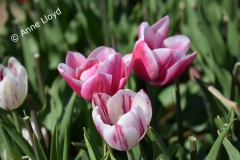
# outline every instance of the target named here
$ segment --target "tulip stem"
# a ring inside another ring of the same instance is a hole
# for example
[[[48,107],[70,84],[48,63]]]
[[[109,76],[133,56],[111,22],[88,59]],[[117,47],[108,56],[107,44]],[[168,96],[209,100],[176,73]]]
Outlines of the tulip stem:
[[[134,160],[132,150],[131,149],[127,151],[126,151],[128,159],[129,160]]]
[[[154,129],[154,130],[158,131],[158,123],[157,123],[158,121],[157,116],[157,112],[156,108],[155,101],[152,90],[151,85],[147,82],[146,81],[147,92],[151,102],[152,108],[152,116],[151,125]]]
[[[183,150],[184,143],[183,128],[182,112],[181,107],[179,87],[179,79],[178,77],[175,81],[175,87],[176,103],[176,117],[178,128],[178,143],[180,144],[181,150],[179,151],[183,151],[181,153],[181,157],[183,157],[184,153],[183,154],[184,148]]]
[[[240,62],[236,63],[235,63],[232,74],[231,89],[230,96],[230,100],[233,101],[235,100],[235,89],[237,74],[240,66]]]
[[[12,114],[14,122],[17,132],[19,132],[21,135],[21,126],[19,121],[18,116],[16,112],[16,110],[12,110]]]

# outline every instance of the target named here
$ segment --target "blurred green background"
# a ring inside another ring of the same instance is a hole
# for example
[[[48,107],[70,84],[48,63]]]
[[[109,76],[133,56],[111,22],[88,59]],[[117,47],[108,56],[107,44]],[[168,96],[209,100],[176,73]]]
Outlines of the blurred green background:
[[[132,52],[137,36],[137,30],[142,21],[146,21],[151,25],[164,16],[169,14],[170,22],[170,26],[168,36],[172,36],[176,34],[183,34],[188,36],[191,41],[191,45],[189,53],[198,52],[197,57],[190,68],[187,69],[180,77],[180,82],[181,104],[183,112],[183,117],[185,144],[187,150],[189,148],[187,137],[191,135],[196,136],[198,143],[199,159],[203,159],[206,156],[217,136],[216,127],[213,119],[218,115],[226,122],[228,111],[218,100],[213,98],[214,104],[209,102],[199,86],[192,76],[196,76],[218,89],[225,97],[230,98],[232,70],[235,64],[240,58],[240,4],[239,0],[127,0],[38,0],[31,0],[21,3],[14,0],[0,0],[0,59],[3,63],[5,57],[15,56],[26,68],[29,76],[29,94],[33,95],[34,100],[38,110],[41,121],[52,134],[54,128],[55,122],[61,120],[64,112],[64,107],[67,103],[73,91],[60,76],[56,68],[59,63],[65,63],[65,58],[68,51],[78,51],[86,56],[98,46],[107,46],[114,47],[117,51],[123,55]],[[158,122],[158,132],[164,140],[165,144],[169,147],[176,144],[177,136],[177,128],[175,112],[175,96],[173,82],[167,85],[160,87],[153,87],[157,109]],[[75,111],[75,116],[72,121],[71,141],[81,141],[83,138],[82,126],[86,126],[87,121],[91,121],[91,115],[85,115],[81,114],[86,106],[86,102],[79,98],[79,106]],[[37,78],[35,61],[33,55],[38,52],[40,56],[39,62],[44,86],[43,88],[44,92],[47,97],[47,103],[43,103],[40,93],[41,93]],[[126,87],[136,91],[142,88],[146,89],[145,83],[132,73]],[[40,19],[57,10],[58,7],[62,13],[55,18],[43,25]],[[35,23],[40,21],[40,27],[21,37],[21,30],[26,28]],[[238,77],[235,97],[235,101],[240,102],[240,92],[239,77]],[[75,157],[79,150],[71,146],[71,158]],[[18,34],[20,39],[16,42],[11,41],[11,34]],[[19,113],[22,114],[22,109],[18,109]],[[23,107],[27,109],[25,101]],[[146,144],[145,139],[141,143]]]

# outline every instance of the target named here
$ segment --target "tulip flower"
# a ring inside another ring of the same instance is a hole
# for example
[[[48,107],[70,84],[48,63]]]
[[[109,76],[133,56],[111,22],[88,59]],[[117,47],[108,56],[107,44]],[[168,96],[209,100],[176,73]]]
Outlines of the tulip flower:
[[[152,109],[150,100],[146,93],[142,89],[137,93],[127,89],[123,90],[120,90],[115,94],[112,97],[104,93],[94,93],[92,102],[93,110],[92,115],[94,123],[98,131],[107,143],[113,148],[117,150],[124,151],[129,150],[138,144],[145,134],[147,130],[151,120],[152,114]]]
[[[80,96],[89,101],[91,101],[92,97],[95,92],[102,92],[107,94],[112,95],[124,87],[127,81],[131,71],[132,67],[132,56],[129,54],[122,57],[121,54],[117,53],[111,48],[106,47],[102,46],[103,47],[99,47],[92,52],[90,54],[87,59],[81,54],[76,52],[68,52],[66,59],[66,64],[62,63],[58,65],[58,70],[62,76],[76,93]]]
[[[148,23],[144,22],[139,26],[138,33],[139,40],[136,43],[133,52],[133,69],[137,76],[144,80],[149,82],[154,85],[161,86],[159,85],[164,85],[178,77],[192,62],[196,58],[197,52],[192,53],[194,54],[188,55],[186,54],[190,46],[190,42],[189,38],[183,35],[177,35],[170,37],[166,38],[169,26],[169,20],[168,16],[166,16],[153,25],[149,27]]]
[[[12,110],[19,107],[23,102],[26,96],[28,88],[28,78],[27,73],[24,67],[13,57],[11,57],[8,62],[8,67],[6,67],[1,64],[0,65],[0,107],[6,110]]]

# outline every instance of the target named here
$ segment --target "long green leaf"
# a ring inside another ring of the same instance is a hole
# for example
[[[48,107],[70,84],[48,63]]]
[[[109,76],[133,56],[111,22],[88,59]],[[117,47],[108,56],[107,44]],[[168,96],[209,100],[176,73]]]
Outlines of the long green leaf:
[[[231,143],[227,138],[224,138],[223,143],[224,146],[228,154],[230,160],[235,160],[240,159],[240,155],[239,152]]]
[[[40,142],[35,134],[33,134],[34,141],[35,145],[38,158],[38,160],[48,160],[46,156],[46,154],[45,154]]]
[[[90,136],[85,128],[83,128],[84,132],[84,137],[88,150],[91,160],[98,160],[102,159],[100,158],[100,154],[97,149],[97,148],[92,141],[90,137]]]
[[[58,131],[58,123],[56,123],[52,139],[51,144],[50,160],[61,160],[60,152],[59,148],[59,144]]]
[[[149,127],[148,132],[149,130],[149,134],[148,134],[150,137],[153,144],[155,143],[162,152],[162,158],[165,160],[170,160],[172,159],[170,154],[167,149],[161,138],[157,133],[152,127]]]
[[[33,149],[28,142],[24,139],[20,133],[16,131],[16,129],[9,126],[9,125],[2,121],[1,124],[11,137],[17,144],[25,154],[29,156],[30,158],[34,160],[35,159],[35,155],[34,154]]]
[[[70,143],[70,139],[69,134],[70,136],[70,130],[72,114],[73,110],[75,106],[75,102],[77,98],[77,95],[74,91],[70,99],[66,108],[66,112],[65,113],[62,120],[61,121],[60,128],[59,145],[64,147],[61,149],[63,154],[62,155],[62,156],[64,160],[68,160],[69,158],[68,152]]]
[[[221,145],[223,141],[223,140],[230,129],[234,121],[234,120],[230,123],[229,123],[225,130],[222,131],[220,135],[219,135],[217,139],[214,143],[206,159],[207,160],[214,160],[216,159]]]
[[[4,146],[6,150],[6,154],[7,160],[18,159],[19,159],[20,156],[21,158],[21,154],[18,147],[17,147],[9,136],[3,128],[1,124],[0,127],[0,136],[4,145]]]
[[[65,132],[65,137],[63,147],[63,157],[62,155],[63,159],[64,160],[68,160],[69,158],[69,151],[70,137],[70,131],[68,130]],[[69,128],[67,124],[64,125],[66,126],[62,128],[69,129],[70,127]]]

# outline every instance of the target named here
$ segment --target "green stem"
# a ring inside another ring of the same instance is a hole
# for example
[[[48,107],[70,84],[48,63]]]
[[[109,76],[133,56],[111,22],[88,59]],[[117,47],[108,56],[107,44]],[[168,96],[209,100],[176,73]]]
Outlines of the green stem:
[[[158,124],[157,113],[155,101],[153,94],[153,92],[151,86],[148,82],[146,82],[147,92],[151,102],[152,108],[152,116],[151,125],[154,129],[154,130],[158,131]]]
[[[127,151],[126,151],[128,159],[129,160],[134,160],[132,150],[131,149]]]
[[[181,107],[180,97],[179,84],[179,79],[178,77],[175,81],[175,87],[176,103],[176,117],[178,128],[178,141],[180,145],[180,146],[182,149],[182,151],[184,151],[184,143],[183,128],[182,112]],[[183,157],[184,153],[182,152],[181,153],[181,157]]]
[[[17,114],[16,110],[12,110],[12,114],[14,121],[15,126],[18,133],[19,132],[21,135],[21,127]]]

